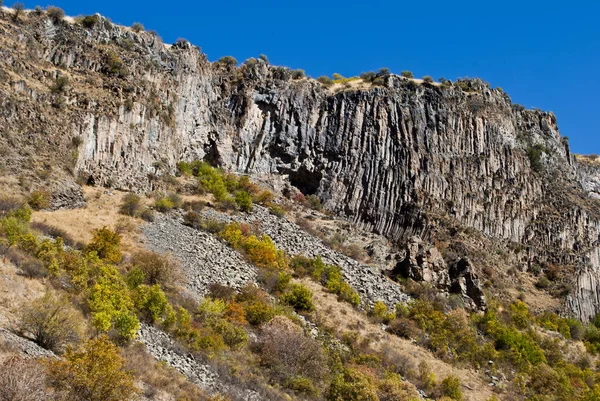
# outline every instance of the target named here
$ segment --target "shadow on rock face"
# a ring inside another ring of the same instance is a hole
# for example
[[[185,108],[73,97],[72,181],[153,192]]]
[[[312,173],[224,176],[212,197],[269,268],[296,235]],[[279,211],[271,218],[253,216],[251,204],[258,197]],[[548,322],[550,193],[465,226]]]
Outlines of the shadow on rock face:
[[[466,258],[460,258],[448,267],[442,256],[435,247],[425,243],[418,237],[411,237],[406,247],[406,257],[391,271],[390,276],[395,279],[399,277],[411,279],[417,282],[425,282],[441,290],[445,290],[451,293],[462,295],[468,308],[476,310],[487,310],[487,303],[479,279],[470,261]]]

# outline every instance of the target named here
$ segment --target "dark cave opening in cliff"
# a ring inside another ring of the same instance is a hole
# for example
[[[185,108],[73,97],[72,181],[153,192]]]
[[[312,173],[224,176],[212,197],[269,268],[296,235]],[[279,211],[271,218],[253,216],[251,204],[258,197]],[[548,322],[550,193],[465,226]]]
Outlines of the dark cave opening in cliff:
[[[296,171],[291,171],[289,174],[290,183],[295,187],[299,189],[304,195],[314,195],[319,188],[322,177],[321,172],[309,171],[306,167],[302,166]]]

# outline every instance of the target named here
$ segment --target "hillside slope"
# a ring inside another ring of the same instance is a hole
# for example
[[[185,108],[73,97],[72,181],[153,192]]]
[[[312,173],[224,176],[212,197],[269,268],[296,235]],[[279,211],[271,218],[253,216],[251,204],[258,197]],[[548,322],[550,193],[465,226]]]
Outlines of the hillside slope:
[[[525,109],[478,78],[435,84],[383,72],[371,77],[319,81],[259,58],[238,64],[227,58],[211,63],[199,48],[182,39],[168,46],[154,33],[116,25],[99,15],[66,19],[54,8],[16,13],[4,7],[0,12],[0,296],[0,361],[11,362],[50,397],[68,396],[60,384],[69,380],[40,366],[58,366],[99,346],[122,357],[125,395],[107,399],[308,400],[380,400],[438,398],[477,400],[592,400],[600,394],[597,355],[600,349],[600,171],[593,157],[573,156],[552,112]],[[44,343],[23,317],[42,302],[50,308],[64,306],[77,329],[57,344]],[[58,361],[58,365],[37,363],[41,357]],[[40,371],[40,379],[36,382],[27,374]]]

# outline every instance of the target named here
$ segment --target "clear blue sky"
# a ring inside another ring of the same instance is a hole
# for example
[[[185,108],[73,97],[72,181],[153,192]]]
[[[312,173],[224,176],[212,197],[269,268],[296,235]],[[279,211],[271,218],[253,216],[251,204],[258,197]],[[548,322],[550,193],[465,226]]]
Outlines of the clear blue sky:
[[[275,64],[304,69],[310,76],[331,75],[335,71],[347,77],[386,66],[396,73],[406,69],[413,71],[416,76],[430,75],[435,78],[480,77],[508,92],[514,102],[555,112],[561,133],[569,137],[573,151],[580,153],[600,153],[600,3],[594,0],[548,1],[533,0],[477,1],[451,1],[407,2],[374,0],[363,2],[350,0],[264,1],[219,0],[213,1],[176,1],[56,0],[55,5],[64,9],[68,15],[101,13],[117,23],[128,25],[137,21],[154,30],[169,44],[182,36],[201,48],[212,61],[229,54],[241,61],[264,53]],[[37,3],[27,0],[25,6],[32,9]]]

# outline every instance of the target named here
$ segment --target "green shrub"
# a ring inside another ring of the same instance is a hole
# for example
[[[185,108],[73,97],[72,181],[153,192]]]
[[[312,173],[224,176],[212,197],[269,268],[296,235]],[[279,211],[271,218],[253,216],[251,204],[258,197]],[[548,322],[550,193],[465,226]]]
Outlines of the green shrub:
[[[56,79],[53,84],[50,88],[51,92],[55,94],[60,94],[64,92],[69,84],[69,80],[67,76],[61,75],[56,78]]]
[[[118,401],[136,399],[139,392],[135,385],[135,379],[125,366],[126,361],[120,354],[118,347],[111,343],[105,335],[87,341],[78,349],[68,349],[63,359],[48,360],[48,368],[50,381],[63,397],[60,399],[71,400],[104,401]]]
[[[330,78],[326,76],[321,76],[317,78],[317,81],[326,86],[330,86],[333,85],[334,81]]]
[[[259,59],[263,61],[268,64],[269,62],[268,57],[266,55],[262,54],[260,54],[259,57]]]
[[[295,376],[297,377],[292,377],[286,380],[284,386],[298,393],[303,393],[309,395],[316,395],[317,391],[311,379],[305,377],[299,376]]]
[[[531,168],[536,172],[543,172],[543,164],[541,160],[542,156],[545,151],[544,145],[539,144],[528,147],[527,151],[527,155],[529,159]]]
[[[125,215],[135,217],[139,215],[142,207],[141,201],[143,201],[139,195],[132,193],[127,193],[123,198],[122,202],[119,209],[120,213]]]
[[[323,210],[322,209],[322,205],[320,199],[315,195],[310,195],[306,197],[306,201],[309,207],[314,210],[319,211]]]
[[[220,202],[224,200],[228,197],[228,191],[224,179],[225,178],[223,173],[204,162],[201,162],[197,164],[192,164],[192,172],[197,171],[196,175],[197,175],[199,184],[202,189],[212,193],[217,201]]]
[[[68,298],[47,292],[44,296],[27,304],[21,311],[21,318],[19,326],[21,331],[32,338],[34,342],[42,347],[59,353],[67,344],[78,341],[82,332],[82,324],[83,318],[72,306]]]
[[[38,210],[45,209],[49,208],[51,204],[51,195],[48,191],[42,190],[36,190],[30,194],[29,198],[28,203],[34,210]]]
[[[441,383],[440,388],[442,395],[450,398],[454,400],[461,401],[463,398],[460,379],[456,376],[450,375],[444,379]]]
[[[131,27],[132,30],[137,33],[144,31],[145,28],[144,27],[141,23],[137,22],[134,22]]]
[[[129,72],[125,65],[123,61],[114,50],[111,49],[106,52],[103,59],[104,64],[103,71],[106,75],[115,76],[122,78],[127,76]]]
[[[526,304],[520,301],[518,301],[510,305],[511,321],[516,327],[520,329],[524,329],[528,327],[530,322],[532,318],[529,312]]]
[[[551,282],[550,281],[546,275],[543,275],[539,277],[535,284],[536,288],[541,289],[545,289],[551,286]]]
[[[278,217],[282,217],[286,214],[285,213],[284,209],[277,205],[274,204],[269,207],[269,212],[274,215]]]
[[[112,327],[123,340],[130,340],[135,336],[139,327],[139,322],[134,312],[135,308],[135,304],[130,295],[129,288],[118,270],[112,266],[108,265],[99,266],[95,282],[90,291],[88,299],[88,305],[92,315],[92,322],[95,328],[100,332],[108,332]]]
[[[135,289],[144,283],[145,279],[145,273],[137,266],[133,266],[126,274],[125,280],[129,288]]]
[[[348,303],[356,307],[360,305],[361,301],[360,296],[347,282],[342,282],[339,288],[338,295],[338,299]]]
[[[410,71],[405,70],[401,72],[401,76],[407,78],[414,78],[414,76],[412,72]]]
[[[95,15],[91,16],[85,16],[81,21],[82,26],[88,29],[90,29],[94,28],[99,21],[97,16]]]
[[[197,313],[198,317],[203,320],[209,322],[220,318],[223,316],[226,306],[224,300],[220,299],[212,299],[208,297],[203,297],[198,306]]]
[[[434,79],[430,76],[425,76],[421,79],[426,83],[430,84],[434,83]]]
[[[275,310],[267,303],[259,300],[245,305],[245,313],[246,319],[251,325],[256,326],[260,326],[270,321],[276,314]]]
[[[312,291],[304,285],[300,284],[293,284],[290,291],[282,296],[281,298],[283,302],[288,304],[298,311],[304,311],[309,312],[314,310],[313,295]]]
[[[192,175],[193,174],[192,170],[192,166],[188,163],[183,161],[181,161],[177,163],[176,167],[178,171],[181,175],[188,176]]]
[[[93,238],[86,248],[86,253],[95,252],[99,258],[103,259],[111,263],[117,263],[121,261],[122,256],[120,247],[121,241],[121,235],[113,231],[106,227],[102,227],[104,228],[93,230]]]
[[[159,285],[156,284],[151,286],[143,285],[139,285],[136,289],[133,297],[136,309],[141,313],[145,320],[149,321],[151,323],[156,323],[165,319],[170,306],[166,296]]]
[[[379,401],[379,397],[377,395],[377,390],[372,378],[355,369],[344,369],[343,373],[336,375],[331,383],[327,397],[327,401]]]
[[[237,325],[222,319],[214,321],[211,325],[212,328],[223,337],[224,342],[232,349],[239,349],[246,345],[248,338],[246,331],[241,327]]]
[[[396,318],[395,314],[393,312],[389,312],[387,306],[381,301],[375,302],[371,311],[371,315],[387,324],[388,323]]]
[[[49,6],[51,7],[47,7],[46,12],[49,18],[50,18],[56,23],[57,23],[63,20],[65,16],[64,12],[61,8],[53,6]]]
[[[218,60],[218,63],[223,65],[227,67],[235,67],[238,63],[238,62],[234,57],[230,56],[224,56]]]
[[[175,204],[169,198],[165,197],[164,197],[157,200],[156,200],[154,205],[157,210],[163,213],[164,213],[171,211],[175,206]]]
[[[193,342],[192,347],[196,349],[201,350],[208,354],[209,358],[225,350],[226,346],[223,337],[212,329],[208,328],[205,328],[200,330],[194,330],[190,333],[192,333],[191,339]]]
[[[571,339],[576,340],[580,340],[584,337],[585,331],[585,329],[581,321],[571,318],[566,318],[565,321],[569,327],[569,331]]]
[[[252,199],[252,198],[248,192],[244,191],[238,191],[235,197],[235,201],[240,210],[244,212],[248,212],[252,211],[253,204]]]

